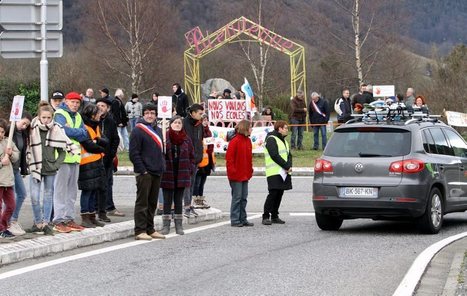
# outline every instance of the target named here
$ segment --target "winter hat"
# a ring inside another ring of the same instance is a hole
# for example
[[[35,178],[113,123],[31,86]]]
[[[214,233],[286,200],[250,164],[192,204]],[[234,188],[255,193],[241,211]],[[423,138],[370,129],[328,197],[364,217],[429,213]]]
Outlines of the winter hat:
[[[69,100],[79,100],[81,101],[82,99],[79,93],[75,92],[70,92],[66,94],[65,98]]]
[[[227,93],[226,92],[230,94],[231,92],[231,90],[229,89],[224,89],[223,93]]]
[[[97,99],[96,102],[97,103],[101,102],[105,103],[109,106],[113,105],[112,104],[111,100],[108,98],[99,98],[101,99]]]

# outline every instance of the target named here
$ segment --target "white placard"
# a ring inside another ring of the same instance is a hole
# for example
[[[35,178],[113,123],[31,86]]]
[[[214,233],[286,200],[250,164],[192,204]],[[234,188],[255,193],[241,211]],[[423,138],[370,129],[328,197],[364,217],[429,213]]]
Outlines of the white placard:
[[[266,127],[256,127],[252,128],[252,132],[250,136],[250,139],[252,143],[252,153],[264,153],[264,148],[266,135],[274,129],[273,126],[268,126]],[[219,153],[225,153],[227,149],[229,142],[226,141],[228,131],[233,130],[233,128],[226,128],[222,127],[210,126],[210,130],[212,133],[214,141],[214,152]]]
[[[10,121],[20,121],[22,117],[24,102],[25,97],[23,96],[14,96],[12,107],[10,115]]]
[[[168,96],[159,96],[158,99],[158,117],[161,118],[171,118],[172,116],[172,97]]]
[[[246,107],[246,100],[219,100],[215,99],[213,100],[208,100],[208,111],[209,121],[218,121],[229,122],[233,121],[237,122],[241,120],[246,119],[246,113],[245,115]]]
[[[373,88],[373,96],[376,97],[384,97],[395,96],[395,86],[393,85],[374,85]]]
[[[456,112],[450,111],[446,111],[445,114],[446,115],[448,124],[452,126],[465,127],[467,127],[467,114],[465,113]]]

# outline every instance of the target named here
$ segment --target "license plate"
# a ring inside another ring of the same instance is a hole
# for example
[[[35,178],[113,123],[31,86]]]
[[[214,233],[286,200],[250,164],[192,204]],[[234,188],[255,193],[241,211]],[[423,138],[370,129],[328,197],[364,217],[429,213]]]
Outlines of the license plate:
[[[378,192],[377,188],[363,187],[344,187],[340,188],[340,197],[359,198],[377,198],[378,196]]]

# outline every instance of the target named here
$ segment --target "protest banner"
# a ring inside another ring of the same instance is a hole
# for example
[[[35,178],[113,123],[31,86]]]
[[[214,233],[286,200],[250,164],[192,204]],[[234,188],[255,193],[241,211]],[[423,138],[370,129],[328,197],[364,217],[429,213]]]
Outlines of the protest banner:
[[[208,100],[208,116],[210,122],[217,122],[221,121],[226,122],[233,122],[231,121],[237,122],[241,120],[246,119],[246,100],[219,100],[213,99],[215,100]]]
[[[228,132],[234,128],[225,128],[223,127],[209,126],[213,136],[213,140],[210,140],[210,144],[214,144],[214,152],[219,153],[226,153],[227,147],[228,147],[228,143],[226,139]],[[264,153],[264,146],[266,135],[274,129],[273,126],[267,126],[265,127],[256,127],[252,128],[252,132],[250,136],[250,139],[252,143],[252,147],[253,153]]]

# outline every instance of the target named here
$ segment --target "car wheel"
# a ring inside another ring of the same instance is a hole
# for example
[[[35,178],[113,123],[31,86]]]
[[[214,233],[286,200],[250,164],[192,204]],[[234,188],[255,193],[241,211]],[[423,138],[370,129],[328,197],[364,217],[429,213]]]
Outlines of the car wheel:
[[[437,188],[433,188],[430,192],[427,201],[427,207],[425,212],[419,219],[419,226],[422,233],[431,234],[435,234],[439,232],[442,226],[444,210],[443,205],[441,191]]]
[[[343,218],[339,217],[322,214],[319,213],[315,213],[315,218],[319,228],[323,230],[330,231],[334,231],[339,230],[343,222]]]

